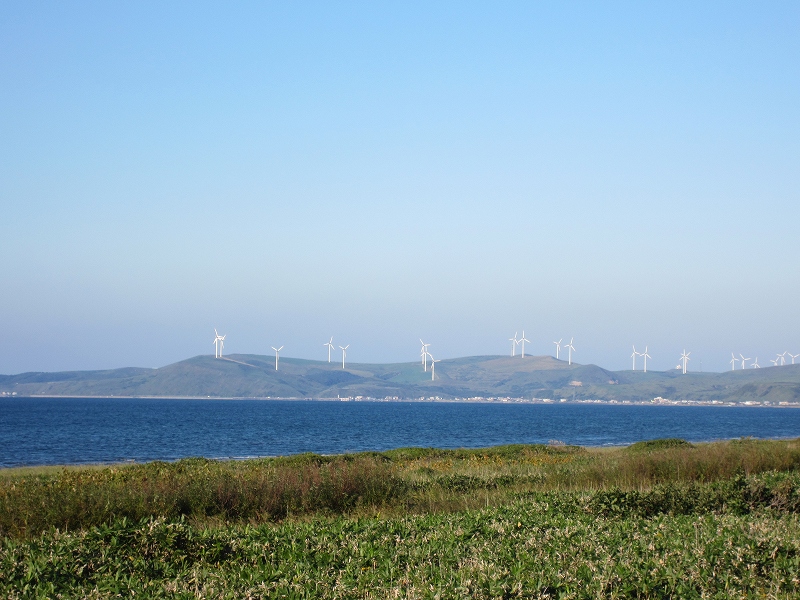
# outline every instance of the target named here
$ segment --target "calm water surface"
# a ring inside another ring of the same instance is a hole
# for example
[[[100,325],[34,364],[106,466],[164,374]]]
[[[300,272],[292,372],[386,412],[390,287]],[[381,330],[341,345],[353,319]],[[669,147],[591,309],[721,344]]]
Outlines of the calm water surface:
[[[749,436],[764,438],[800,437],[800,409],[594,405],[559,405],[349,402],[131,399],[51,399],[1,398],[0,403],[0,466],[170,460],[191,456],[215,458],[283,455],[303,452],[334,453],[416,446],[448,448],[486,446],[513,443],[547,443],[551,438],[578,445],[620,445],[648,439],[678,437],[695,442]]]

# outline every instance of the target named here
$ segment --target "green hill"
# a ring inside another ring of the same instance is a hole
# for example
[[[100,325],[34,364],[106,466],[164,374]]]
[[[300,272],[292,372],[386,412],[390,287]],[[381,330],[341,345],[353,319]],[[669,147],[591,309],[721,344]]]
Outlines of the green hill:
[[[785,402],[800,401],[800,364],[722,373],[691,373],[683,375],[678,371],[656,372],[608,371],[597,366],[573,364],[547,356],[516,357],[500,356],[482,356],[443,360],[436,365],[436,380],[417,363],[371,364],[349,364],[345,370],[337,363],[288,358],[280,358],[280,370],[275,370],[274,356],[232,355],[219,359],[203,355],[156,369],[127,368],[114,370],[24,374],[0,376],[0,393],[20,395],[79,396],[205,397],[283,398],[392,397],[407,399],[426,397],[456,398],[487,397],[595,399],[640,402],[659,397],[675,400],[742,402],[752,401]]]

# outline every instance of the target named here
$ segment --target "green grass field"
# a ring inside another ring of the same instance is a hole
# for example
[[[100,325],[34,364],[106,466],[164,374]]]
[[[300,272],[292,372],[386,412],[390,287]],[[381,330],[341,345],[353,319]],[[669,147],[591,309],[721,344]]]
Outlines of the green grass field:
[[[796,598],[800,585],[800,442],[743,440],[695,446],[673,439],[608,450],[555,446],[512,446],[475,450],[412,449],[331,457],[308,455],[256,461],[219,462],[196,459],[120,467],[0,470],[0,597],[331,598]]]

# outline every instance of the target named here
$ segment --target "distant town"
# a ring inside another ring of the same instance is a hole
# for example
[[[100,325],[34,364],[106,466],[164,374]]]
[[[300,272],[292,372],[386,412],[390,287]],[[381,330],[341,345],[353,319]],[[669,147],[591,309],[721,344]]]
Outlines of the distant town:
[[[490,403],[537,404],[628,405],[651,406],[656,405],[679,406],[758,407],[777,407],[800,408],[800,401],[771,401],[747,400],[738,402],[714,400],[673,400],[659,396],[647,401],[607,399],[532,398],[501,396],[481,396],[459,397],[426,396],[407,398],[396,396],[375,397],[358,395],[354,396],[320,397],[254,397],[183,396],[170,396],[165,398],[236,400],[317,401],[334,402],[431,402],[454,403]],[[162,396],[128,396],[111,394],[93,397],[114,398],[162,398]],[[28,397],[73,398],[80,396],[70,395],[30,394]],[[17,392],[1,391],[0,397],[19,397]]]
[[[436,396],[413,398],[401,398],[396,396],[379,398],[360,396],[353,397],[319,398],[315,400],[366,402],[459,402],[492,403],[547,404],[593,404],[616,405],[639,405],[646,406],[659,405],[682,406],[727,406],[800,407],[800,402],[783,401],[777,402],[751,400],[740,402],[721,401],[673,400],[661,397],[656,397],[649,401],[638,401],[607,399],[575,399],[561,398],[557,399],[545,398],[499,397],[486,397],[480,396],[447,398]],[[301,398],[293,398],[297,401]]]

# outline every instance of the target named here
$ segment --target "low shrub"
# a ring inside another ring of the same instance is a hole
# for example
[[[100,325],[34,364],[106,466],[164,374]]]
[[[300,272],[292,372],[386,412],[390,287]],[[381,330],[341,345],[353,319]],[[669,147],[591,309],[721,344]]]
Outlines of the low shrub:
[[[679,438],[665,438],[661,439],[656,439],[637,442],[625,448],[630,452],[635,452],[659,450],[667,448],[684,447],[694,447],[688,442]]]
[[[26,536],[54,527],[67,530],[109,523],[122,518],[136,521],[153,516],[176,518],[183,516],[201,518],[213,517],[227,521],[254,518],[265,520],[281,519],[293,514],[313,512],[343,512],[360,504],[380,505],[401,493],[406,485],[388,469],[384,461],[367,456],[351,456],[320,460],[304,457],[293,464],[282,462],[227,463],[200,459],[187,459],[172,463],[154,462],[143,465],[97,470],[64,470],[56,475],[0,479],[0,536]]]
[[[613,516],[627,518],[633,515],[648,518],[660,514],[687,515],[713,512],[743,515],[757,510],[766,509],[789,513],[800,513],[800,474],[770,473],[757,476],[746,477],[740,474],[732,478],[705,484],[691,483],[658,485],[647,491],[625,490],[614,488],[599,491],[593,494],[587,504],[587,509],[594,514],[609,517]]]
[[[769,507],[782,512],[796,512],[800,498],[795,474],[800,466],[800,444],[796,441],[764,441],[745,439],[729,442],[692,445],[679,440],[655,440],[623,449],[595,450],[567,446],[511,445],[494,448],[450,450],[415,448],[335,456],[311,454],[242,461],[217,461],[195,458],[169,463],[158,461],[141,465],[64,469],[60,471],[0,472],[0,537],[28,537],[54,527],[66,532],[127,519],[132,522],[148,518],[188,518],[192,523],[259,522],[282,520],[296,515],[388,512],[394,514],[447,512],[506,504],[527,493],[556,491],[599,492],[589,509],[598,514],[687,514],[707,510],[748,511],[756,507]]]

